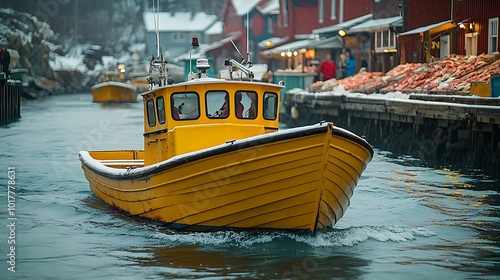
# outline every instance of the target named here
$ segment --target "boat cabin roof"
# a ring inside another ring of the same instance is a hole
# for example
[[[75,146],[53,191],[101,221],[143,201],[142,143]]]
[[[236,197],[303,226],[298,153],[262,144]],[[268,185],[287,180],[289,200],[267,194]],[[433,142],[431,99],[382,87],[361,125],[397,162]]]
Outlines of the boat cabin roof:
[[[278,130],[280,102],[280,90],[285,87],[276,84],[248,81],[238,81],[204,77],[188,81],[156,88],[142,94],[144,102],[144,120],[145,134],[159,133],[173,129],[177,126],[229,123],[243,125],[259,125],[272,130]]]

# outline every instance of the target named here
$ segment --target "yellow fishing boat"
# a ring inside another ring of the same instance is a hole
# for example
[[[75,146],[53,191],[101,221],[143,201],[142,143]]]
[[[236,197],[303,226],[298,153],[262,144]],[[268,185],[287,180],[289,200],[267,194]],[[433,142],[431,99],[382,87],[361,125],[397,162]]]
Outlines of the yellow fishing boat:
[[[102,82],[91,87],[91,90],[93,98],[93,102],[102,103],[134,103],[138,101],[137,89],[135,86],[125,83],[116,72],[112,71],[106,71],[102,76]]]
[[[334,225],[344,214],[348,207],[356,184],[373,155],[373,149],[365,139],[327,122],[301,127],[282,130],[278,127],[281,85],[252,81],[253,74],[251,68],[233,60],[228,61],[233,65],[243,70],[241,75],[246,74],[250,80],[229,80],[210,78],[204,74],[209,62],[205,60],[198,60],[199,72],[186,82],[175,84],[167,84],[166,79],[157,87],[142,94],[144,105],[144,150],[82,151],[79,155],[84,173],[91,189],[102,201],[132,215],[163,223],[171,227],[186,230],[243,230],[266,229],[297,230],[313,232]]]

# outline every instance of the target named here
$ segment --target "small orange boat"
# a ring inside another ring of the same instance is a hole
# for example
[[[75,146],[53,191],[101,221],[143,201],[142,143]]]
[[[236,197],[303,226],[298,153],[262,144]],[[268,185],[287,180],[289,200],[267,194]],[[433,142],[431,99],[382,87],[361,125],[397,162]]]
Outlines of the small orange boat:
[[[102,82],[91,87],[91,90],[93,98],[93,102],[102,103],[134,103],[138,101],[137,87],[126,83],[122,81],[117,73],[112,71],[106,71],[102,76]]]

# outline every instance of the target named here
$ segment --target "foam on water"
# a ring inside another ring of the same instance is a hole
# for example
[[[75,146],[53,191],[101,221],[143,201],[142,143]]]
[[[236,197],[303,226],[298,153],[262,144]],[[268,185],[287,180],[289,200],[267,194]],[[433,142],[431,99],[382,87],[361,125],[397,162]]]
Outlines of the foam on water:
[[[250,247],[256,244],[269,243],[279,239],[286,240],[291,240],[305,244],[311,247],[332,247],[353,246],[368,240],[373,240],[383,242],[404,242],[414,240],[419,237],[429,237],[437,235],[433,231],[422,227],[409,228],[404,226],[365,226],[361,227],[354,227],[343,229],[333,229],[319,232],[315,235],[290,233],[288,232],[271,232],[259,233],[237,232],[201,232],[180,233],[172,231],[166,233],[162,232],[156,232],[151,235],[154,238],[165,240],[173,246],[178,245],[210,245],[234,247]]]

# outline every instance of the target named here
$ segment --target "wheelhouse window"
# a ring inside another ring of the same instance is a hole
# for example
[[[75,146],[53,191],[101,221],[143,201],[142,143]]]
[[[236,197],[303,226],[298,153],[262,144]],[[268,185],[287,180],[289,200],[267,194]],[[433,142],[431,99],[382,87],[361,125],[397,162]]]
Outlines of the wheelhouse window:
[[[276,120],[276,119],[278,115],[277,109],[278,111],[278,95],[275,93],[270,92],[266,92],[264,95],[264,106],[263,111],[264,119],[269,120]]]
[[[156,99],[157,112],[158,120],[160,124],[164,124],[165,122],[165,109],[164,98],[161,96]]]
[[[234,102],[235,100],[235,110],[237,118],[246,119],[256,119],[258,110],[257,103],[258,105],[257,98],[257,93],[253,91],[239,91],[235,93]]]
[[[225,91],[208,91],[206,94],[206,110],[208,118],[228,118],[230,111],[229,93]]]
[[[155,110],[154,101],[155,100],[151,99],[146,102],[147,113],[148,123],[150,127],[155,126],[156,124],[156,117]]]
[[[194,92],[180,92],[178,93],[173,93],[171,96],[171,115],[173,119],[178,120],[191,120],[198,119],[200,115],[200,109],[199,111],[200,106],[199,97],[198,93]]]

